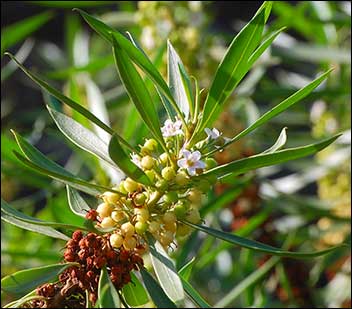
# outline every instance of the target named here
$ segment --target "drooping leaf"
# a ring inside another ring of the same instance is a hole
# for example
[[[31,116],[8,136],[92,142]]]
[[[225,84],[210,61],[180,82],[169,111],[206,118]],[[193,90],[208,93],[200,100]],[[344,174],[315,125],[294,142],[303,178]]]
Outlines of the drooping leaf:
[[[246,72],[249,68],[247,64],[249,58],[260,42],[266,19],[266,15],[270,12],[271,3],[264,3],[252,20],[243,28],[233,40],[218,68],[206,99],[203,110],[203,116],[198,128],[196,130],[200,133],[217,118],[225,101],[231,94],[233,90],[244,76]]]
[[[109,277],[106,267],[105,267],[101,269],[101,270],[98,287],[98,301],[97,299],[98,308],[120,308],[121,304],[120,299],[118,293],[115,288]]]
[[[268,166],[274,165],[297,159],[314,154],[325,148],[337,139],[341,135],[339,134],[321,142],[304,146],[277,151],[273,153],[268,153],[260,154],[249,157],[242,159],[226,164],[222,165],[210,170],[199,176],[199,178],[206,177],[211,175],[215,175],[219,178],[225,177],[227,175],[235,176],[253,170],[263,167]]]
[[[150,180],[141,169],[132,162],[130,157],[124,151],[115,135],[113,135],[110,141],[108,150],[111,158],[121,169],[124,173],[134,180],[141,183],[146,185],[150,185]]]
[[[126,285],[123,286],[122,291],[124,297],[126,301],[129,306],[134,307],[141,306],[145,304],[149,301],[148,295],[143,286],[137,277],[132,271],[131,273],[131,282]]]
[[[161,145],[165,145],[165,143],[161,133],[159,119],[153,102],[149,92],[145,85],[143,80],[137,71],[126,52],[122,49],[114,36],[113,37],[113,49],[115,60],[116,65],[121,79],[122,80],[127,92],[140,114],[143,120],[150,130],[156,140],[158,140]]]
[[[1,34],[1,55],[3,55],[4,51],[9,48],[13,45],[22,40],[41,27],[46,23],[54,16],[53,12],[49,12],[47,11],[34,16],[29,17],[9,26],[2,29]]]
[[[94,133],[83,126],[79,123],[73,119],[47,106],[48,110],[54,121],[62,133],[70,140],[79,147],[94,155],[105,162],[106,162],[116,169],[117,169],[117,172],[123,173],[110,158],[108,152],[108,145]]]
[[[286,132],[287,128],[285,128],[287,127],[283,128],[277,140],[274,145],[270,147],[270,148],[262,152],[262,154],[266,154],[273,153],[279,150],[286,144],[287,138]]]
[[[177,304],[184,302],[184,293],[183,289],[182,282],[179,276],[172,260],[159,242],[152,239],[152,237],[148,237],[148,241],[150,250],[150,255],[154,270],[161,286],[170,299]]]
[[[61,181],[77,189],[92,195],[96,195],[102,192],[106,191],[110,191],[113,189],[106,187],[89,183],[73,175],[59,165],[49,159],[33,146],[18,134],[16,132],[12,131],[21,150],[26,157],[26,158],[21,155],[15,151],[14,152],[16,156],[21,162],[35,170],[40,173]]]
[[[4,292],[18,296],[22,296],[28,293],[41,284],[49,282],[54,279],[62,272],[66,269],[71,266],[78,265],[75,263],[68,263],[64,264],[55,264],[47,266],[23,270],[10,275],[4,277],[1,281],[1,288]]]
[[[68,185],[66,185],[67,195],[69,206],[72,212],[79,216],[84,217],[90,209],[89,205],[86,202],[81,196],[78,191],[72,188]]]
[[[194,224],[189,222],[183,221],[186,224],[194,228],[204,232],[212,236],[223,240],[238,246],[265,253],[273,255],[294,258],[311,258],[320,256],[324,255],[344,246],[338,246],[332,247],[328,249],[320,251],[308,252],[293,252],[284,250],[267,245],[254,240],[252,240],[238,236],[237,235],[225,232],[202,225]]]
[[[168,79],[169,87],[174,98],[181,111],[184,115],[186,121],[188,120],[191,106],[193,106],[193,102],[188,100],[190,99],[187,94],[191,93],[189,87],[187,90],[186,87],[191,85],[189,79],[185,81],[185,85],[183,80],[187,78],[183,64],[179,56],[172,45],[170,41],[168,41],[168,47],[167,52],[168,58]],[[183,73],[186,75],[181,75]]]
[[[141,274],[146,288],[151,298],[155,304],[158,308],[177,308],[175,304],[171,301],[164,291],[150,273],[144,268],[141,269]]]
[[[192,259],[183,266],[182,267],[178,272],[181,277],[185,280],[188,281],[190,277],[193,267],[195,261],[195,257],[192,258]]]
[[[40,226],[51,227],[56,227],[73,230],[82,229],[86,229],[82,226],[62,223],[52,222],[48,222],[37,219],[22,213],[9,205],[8,203],[1,199],[1,209],[2,215],[5,214],[7,215],[6,218],[9,222],[13,217],[17,223],[19,221],[18,220],[34,225]],[[58,236],[62,235],[61,239],[63,239],[67,240],[67,238],[61,233],[57,232]]]

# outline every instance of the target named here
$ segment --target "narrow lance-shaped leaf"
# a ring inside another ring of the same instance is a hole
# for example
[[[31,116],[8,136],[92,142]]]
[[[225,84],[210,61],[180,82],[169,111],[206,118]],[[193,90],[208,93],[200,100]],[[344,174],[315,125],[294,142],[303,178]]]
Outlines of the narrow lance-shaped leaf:
[[[72,188],[68,185],[66,185],[67,195],[69,206],[72,212],[79,216],[84,217],[90,209],[90,207],[86,202],[81,196],[78,191]]]
[[[52,222],[48,222],[40,220],[24,214],[12,207],[7,203],[5,201],[1,200],[1,208],[2,214],[6,214],[18,220],[32,224],[40,226],[54,227],[58,227],[66,229],[74,230],[81,229],[86,229],[82,226],[62,223]],[[8,218],[6,219],[12,219],[10,218],[6,217]],[[63,235],[60,232],[59,234]]]
[[[312,155],[325,148],[337,139],[340,135],[335,136],[318,143],[312,144],[305,146],[293,148],[277,151],[273,153],[266,153],[253,156],[222,165],[208,171],[197,177],[206,177],[210,175],[216,175],[219,179],[229,174],[234,176],[253,170],[263,167],[268,166],[274,165],[301,158],[310,155]]]
[[[69,267],[77,263],[67,263],[65,264],[56,264],[19,271],[11,275],[4,277],[1,281],[1,288],[4,292],[18,296],[22,296],[28,293],[41,284],[49,282],[54,279],[62,272]]]
[[[79,190],[95,196],[105,191],[110,191],[115,192],[117,191],[110,188],[89,183],[73,175],[69,172],[56,163],[49,159],[33,146],[18,134],[16,132],[12,131],[20,148],[23,153],[28,159],[27,159],[15,151],[14,152],[15,156],[24,164],[30,167],[40,173],[58,180],[63,182]]]
[[[126,154],[115,135],[113,135],[110,141],[108,150],[111,158],[121,169],[124,173],[134,180],[143,184],[147,185],[151,184],[149,179],[141,169],[132,162],[130,157]]]
[[[111,165],[119,172],[122,173],[122,172],[110,158],[108,152],[108,145],[95,134],[73,119],[47,106],[48,110],[54,121],[62,133],[70,140],[79,147]]]
[[[197,305],[201,308],[212,308],[203,298],[192,286],[190,283],[181,277],[182,283],[184,288],[186,292]]]
[[[223,240],[238,246],[261,252],[267,253],[273,255],[286,257],[297,258],[308,258],[317,257],[326,254],[335,250],[343,246],[336,246],[325,250],[312,252],[293,252],[284,250],[277,248],[252,240],[218,230],[202,225],[194,224],[186,221],[182,221],[186,224],[194,228],[204,232],[212,236]]]
[[[152,264],[159,282],[161,286],[170,299],[177,304],[178,303],[182,303],[184,300],[184,293],[183,289],[182,282],[177,272],[172,260],[165,251],[162,246],[158,241],[153,241],[152,237],[148,237],[148,241],[150,249],[151,257]]]
[[[173,96],[181,111],[184,115],[186,121],[188,120],[190,112],[191,106],[193,106],[193,102],[189,101],[189,98],[186,92],[190,93],[189,89],[186,90],[187,82],[184,83],[183,80],[188,75],[180,75],[183,73],[185,74],[185,70],[182,62],[179,56],[173,47],[170,41],[168,41],[168,47],[167,51],[168,59],[168,79],[169,87]],[[188,81],[188,87],[190,84],[189,79]]]
[[[196,132],[201,133],[205,127],[210,126],[212,123],[218,116],[225,101],[231,94],[233,90],[244,76],[243,71],[244,68],[249,69],[247,65],[249,59],[252,53],[258,45],[261,39],[265,21],[266,7],[262,6],[257,14],[253,18],[240,32],[233,40],[217,70],[204,105],[203,112],[203,116],[199,126],[196,130]]]
[[[146,288],[150,296],[155,304],[158,308],[177,308],[175,304],[171,301],[157,282],[149,272],[144,268],[143,267],[140,271]]]
[[[181,277],[187,281],[189,280],[193,267],[195,261],[195,257],[192,258],[192,259],[183,266],[182,267],[178,272]]]
[[[121,79],[122,80],[127,92],[140,114],[143,120],[149,128],[156,139],[159,143],[165,147],[165,142],[163,138],[161,133],[159,120],[155,107],[151,98],[149,92],[144,83],[144,82],[126,53],[120,46],[114,35],[113,38],[113,49],[115,60],[116,65]]]
[[[181,119],[182,115],[171,93],[169,88],[159,72],[155,67],[148,57],[120,32],[115,30],[94,17],[79,9],[78,10],[82,16],[91,27],[99,34],[104,38],[111,43],[113,42],[112,40],[111,33],[120,46],[127,54],[153,81],[157,85],[161,91],[169,101]]]
[[[277,151],[283,147],[286,144],[287,138],[286,132],[287,128],[283,128],[277,140],[273,146],[272,146],[268,149],[262,152],[262,154],[266,154],[273,153]]]
[[[332,70],[331,69],[320,76],[307,85],[303,88],[299,90],[267,112],[258,119],[251,125],[231,139],[231,140],[222,147],[218,148],[216,151],[220,150],[225,147],[234,142],[245,136],[271,119],[284,111],[294,104],[300,101],[310,93],[324,81]]]
[[[126,301],[129,306],[134,307],[141,306],[147,303],[149,300],[147,293],[145,289],[137,277],[132,271],[131,274],[131,282],[123,286],[122,291],[122,293]]]
[[[98,287],[98,298],[97,303],[99,308],[120,308],[120,304],[121,306],[119,295],[110,279],[110,278],[106,269],[106,267],[105,267],[101,269],[101,270]]]

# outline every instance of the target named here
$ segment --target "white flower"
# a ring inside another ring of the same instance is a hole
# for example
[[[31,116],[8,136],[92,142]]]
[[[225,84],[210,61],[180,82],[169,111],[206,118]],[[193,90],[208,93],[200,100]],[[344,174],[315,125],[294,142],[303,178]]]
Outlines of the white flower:
[[[164,125],[161,129],[162,133],[164,137],[169,137],[181,134],[183,134],[183,132],[181,128],[182,126],[182,122],[183,121],[175,119],[177,120],[174,122],[171,121],[173,120],[167,119],[164,124]]]
[[[209,128],[205,128],[205,132],[206,132],[208,138],[210,139],[214,139],[214,140],[218,139],[221,135],[221,133],[215,128],[214,127],[211,131]]]
[[[205,164],[201,159],[200,161],[201,155],[202,154],[198,151],[191,152],[187,150],[182,150],[181,155],[182,153],[183,158],[179,159],[177,163],[180,168],[185,168],[192,177],[196,174],[196,170],[199,169],[203,169],[205,168]]]
[[[140,156],[135,153],[132,153],[131,156],[131,160],[134,164],[140,168],[141,168],[141,160]]]

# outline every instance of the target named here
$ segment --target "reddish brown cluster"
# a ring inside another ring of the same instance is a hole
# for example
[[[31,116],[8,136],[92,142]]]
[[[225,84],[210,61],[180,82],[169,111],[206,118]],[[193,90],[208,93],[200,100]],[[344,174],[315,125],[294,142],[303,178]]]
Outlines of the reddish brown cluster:
[[[90,301],[95,304],[97,297],[98,285],[101,268],[106,266],[112,282],[117,289],[121,289],[123,286],[131,281],[130,271],[137,270],[144,264],[142,258],[134,251],[127,251],[124,249],[117,250],[112,248],[109,241],[109,234],[102,236],[92,233],[85,235],[79,230],[73,233],[72,238],[67,242],[64,254],[64,258],[66,262],[75,262],[80,265],[70,267],[60,274],[58,283],[54,284],[45,284],[37,289],[37,295],[45,297],[44,299],[31,301],[31,307],[38,308],[73,308],[82,307],[82,301],[84,307],[85,297],[85,292],[88,291]]]

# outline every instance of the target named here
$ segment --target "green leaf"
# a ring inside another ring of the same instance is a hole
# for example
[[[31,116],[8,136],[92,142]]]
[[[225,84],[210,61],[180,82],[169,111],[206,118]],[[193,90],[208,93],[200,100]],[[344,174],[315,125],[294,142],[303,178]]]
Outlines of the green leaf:
[[[264,4],[253,18],[238,34],[233,40],[217,70],[204,105],[202,119],[196,132],[202,132],[204,128],[211,125],[213,121],[217,118],[225,101],[231,94],[233,90],[238,84],[245,74],[244,73],[249,70],[247,63],[252,53],[258,45],[261,39],[268,7],[271,7],[267,4]]]
[[[54,16],[53,12],[43,12],[43,13],[24,19],[16,23],[2,29],[1,34],[1,55],[3,55],[4,51],[18,42],[22,40],[41,27],[46,23]]]
[[[210,175],[215,175],[219,178],[225,177],[227,175],[235,176],[253,170],[263,167],[268,166],[274,165],[297,159],[310,155],[312,155],[327,147],[338,138],[341,134],[335,136],[318,143],[312,144],[305,146],[293,148],[277,151],[273,153],[268,153],[260,154],[242,159],[226,164],[217,167],[206,172],[197,178],[206,177]]]
[[[190,81],[187,75],[183,64],[179,56],[173,47],[170,41],[168,40],[167,48],[168,62],[168,79],[169,87],[174,98],[179,108],[184,115],[186,121],[189,119],[190,107],[193,106],[193,102],[188,100],[190,99],[189,94],[191,93],[190,88]],[[183,82],[185,78],[185,83]],[[188,89],[185,88],[188,86]],[[181,74],[184,73],[184,75]]]
[[[116,65],[121,79],[122,80],[127,92],[140,114],[143,120],[148,127],[155,138],[162,145],[166,144],[165,143],[161,133],[160,126],[159,118],[154,105],[151,97],[148,90],[145,85],[143,80],[137,71],[126,52],[122,49],[114,36],[113,37],[113,49],[115,60]]]
[[[270,148],[262,152],[262,154],[266,154],[273,153],[279,150],[286,144],[287,138],[286,132],[287,128],[285,128],[287,127],[283,128],[277,140],[274,145],[270,147]]]
[[[18,134],[16,132],[12,131],[20,148],[23,153],[28,159],[27,159],[15,151],[14,152],[16,156],[21,162],[35,170],[40,173],[61,181],[79,190],[95,196],[105,191],[115,191],[110,188],[98,185],[92,184],[81,179],[73,175],[67,171],[59,165],[49,159],[28,142]]]
[[[4,292],[18,296],[22,296],[28,293],[40,285],[49,282],[54,279],[62,272],[69,267],[78,264],[74,263],[68,263],[64,264],[56,264],[19,271],[11,275],[4,277],[1,281],[1,288]]]
[[[204,232],[212,236],[223,240],[238,246],[261,252],[267,253],[273,255],[286,257],[297,258],[308,258],[317,257],[331,252],[335,250],[346,245],[332,247],[328,249],[320,251],[310,252],[292,252],[273,247],[259,242],[254,240],[252,240],[218,230],[208,227],[202,225],[194,224],[189,222],[183,221],[186,224],[194,228]]]
[[[108,145],[95,134],[91,131],[86,128],[76,121],[69,117],[47,106],[48,110],[54,121],[62,133],[71,141],[79,147],[111,165],[121,173],[122,172],[109,157],[108,149]]]
[[[158,308],[177,308],[175,304],[171,301],[160,286],[149,272],[144,268],[141,269],[141,274],[146,288],[150,296],[157,307]]]
[[[189,280],[193,267],[195,261],[195,257],[193,257],[190,261],[185,264],[178,272],[181,277],[182,278],[187,281]]]
[[[113,43],[112,37],[118,42],[118,44],[137,65],[150,77],[169,101],[181,119],[183,120],[182,115],[175,101],[174,100],[169,88],[159,72],[155,67],[147,56],[128,39],[118,31],[115,30],[94,17],[79,9],[77,9],[89,25],[99,34],[104,38],[111,43]],[[111,36],[112,32],[113,36]]]
[[[113,135],[110,141],[108,150],[111,158],[121,169],[124,173],[136,181],[146,185],[150,185],[151,184],[149,179],[139,167],[132,163],[131,159],[124,151],[115,135]]]
[[[68,185],[66,185],[67,195],[69,206],[72,212],[79,216],[84,217],[91,208],[81,196],[78,191],[72,188]]]
[[[182,303],[184,300],[184,293],[183,289],[182,282],[179,276],[172,260],[159,242],[151,238],[153,237],[148,237],[148,242],[150,250],[150,255],[153,267],[159,282],[166,294],[173,302],[178,303]]]
[[[202,297],[192,286],[192,285],[188,283],[185,279],[181,278],[182,282],[184,288],[187,293],[197,305],[199,305],[200,308],[212,308]]]
[[[265,123],[271,119],[284,111],[294,104],[298,102],[304,98],[326,79],[329,74],[332,70],[329,70],[314,80],[303,88],[299,90],[267,112],[263,115],[251,125],[234,137],[228,143],[223,146],[225,147],[243,137]]]
[[[105,267],[101,269],[101,270],[98,287],[98,298],[97,305],[98,303],[98,308],[120,308],[121,305],[119,295],[110,279],[110,278],[106,269],[106,267]]]
[[[126,285],[123,286],[122,291],[124,297],[126,301],[129,306],[134,307],[141,306],[145,304],[149,301],[148,295],[143,286],[137,277],[132,271],[131,273],[131,282]]]
[[[24,214],[18,211],[3,200],[1,200],[1,208],[2,214],[6,214],[7,216],[6,216],[9,221],[12,219],[8,217],[9,216],[17,220],[18,220],[35,225],[41,226],[52,227],[58,227],[73,230],[81,229],[85,229],[84,227],[76,225],[62,223],[52,222],[48,222],[40,220]],[[62,235],[64,235],[58,232],[58,236]],[[67,240],[67,237],[64,237],[64,240]],[[63,239],[63,237],[60,238]]]

